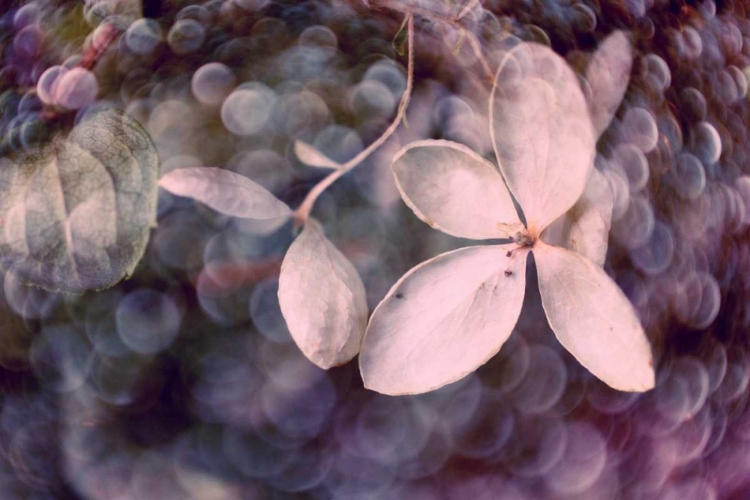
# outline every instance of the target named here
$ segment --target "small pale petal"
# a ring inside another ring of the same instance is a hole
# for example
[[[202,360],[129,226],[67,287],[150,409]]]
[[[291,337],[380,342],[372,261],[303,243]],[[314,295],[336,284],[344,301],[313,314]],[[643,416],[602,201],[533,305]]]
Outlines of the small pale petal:
[[[264,188],[246,177],[224,169],[208,167],[191,167],[172,170],[163,176],[159,182],[159,186],[176,195],[192,198],[205,204],[219,212],[230,216],[263,220],[291,216],[291,212],[287,205],[279,200]]]
[[[428,392],[460,379],[478,368],[496,354],[512,332],[519,316],[524,297],[527,250],[516,251],[510,256],[506,255],[516,245],[502,245],[465,248],[442,254],[413,268],[396,283],[373,313],[361,348],[360,367],[365,387],[385,394],[396,395]]]
[[[293,338],[304,355],[317,366],[325,369],[346,363],[357,354],[366,327],[368,311],[364,286],[355,268],[346,258],[325,236],[318,222],[311,219],[289,249],[282,263],[278,294],[281,310]]]
[[[294,151],[299,160],[305,165],[319,168],[340,169],[342,165],[334,161],[312,146],[297,139],[294,144]]]
[[[514,235],[523,228],[507,188],[496,167],[464,145],[444,140],[427,140],[411,143],[396,154],[392,166],[398,188],[404,201],[420,219],[437,229],[455,236],[476,239],[506,238]]]
[[[491,134],[501,171],[511,191],[521,206],[530,230],[537,235],[553,221],[572,207],[583,192],[595,155],[595,140],[587,106],[576,76],[564,60],[549,48],[538,44],[528,43],[519,46],[506,55],[497,72],[490,102]]]
[[[624,391],[643,392],[653,388],[655,381],[652,353],[648,340],[632,305],[617,285],[601,268],[575,252],[537,242],[533,250],[537,268],[542,301],[550,326],[563,346],[585,367],[594,375],[613,388]]]
[[[613,194],[605,177],[596,169],[592,169],[590,177],[583,194],[576,204],[565,214],[548,227],[542,235],[542,240],[550,244],[563,247],[581,254],[599,266],[603,266],[606,258],[614,201]]]
[[[591,90],[591,96],[589,100],[589,108],[597,138],[608,127],[618,108],[628,86],[633,60],[631,44],[624,32],[616,31],[610,35],[602,42],[590,61],[586,74],[586,79]]]

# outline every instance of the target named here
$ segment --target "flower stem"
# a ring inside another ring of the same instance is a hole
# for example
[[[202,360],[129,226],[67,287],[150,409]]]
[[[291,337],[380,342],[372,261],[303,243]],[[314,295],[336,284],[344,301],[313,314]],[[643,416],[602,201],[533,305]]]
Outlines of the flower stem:
[[[85,52],[78,66],[91,71],[96,65],[107,50],[117,39],[123,32],[112,23],[108,23],[102,27],[103,31],[99,36],[98,42],[92,44]]]
[[[407,35],[408,55],[406,87],[401,98],[395,119],[380,137],[358,154],[319,182],[307,195],[300,206],[294,213],[295,226],[300,226],[305,224],[317,199],[328,187],[363,161],[392,135],[404,119],[413,88],[414,66],[414,27],[413,14],[407,13],[405,19],[407,26]]]
[[[80,61],[76,66],[92,72],[105,53],[113,44],[123,32],[113,24],[108,23],[103,26],[98,38],[83,54]],[[72,110],[67,110],[55,105],[47,105],[41,115],[41,118],[48,123],[59,122],[69,118],[75,114]]]

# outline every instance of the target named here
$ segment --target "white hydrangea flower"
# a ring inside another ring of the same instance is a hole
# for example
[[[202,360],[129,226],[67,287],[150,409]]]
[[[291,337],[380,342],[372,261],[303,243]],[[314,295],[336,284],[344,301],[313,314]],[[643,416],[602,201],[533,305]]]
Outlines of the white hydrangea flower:
[[[464,377],[494,356],[511,334],[520,314],[525,291],[526,264],[529,253],[534,252],[542,301],[550,326],[559,340],[589,371],[615,389],[640,392],[653,388],[655,380],[651,348],[632,304],[603,269],[612,210],[612,197],[605,180],[593,166],[598,136],[610,122],[627,86],[632,59],[628,38],[619,31],[608,38],[594,56],[586,77],[592,94],[587,104],[577,77],[561,57],[541,44],[521,44],[508,53],[499,67],[490,104],[491,133],[500,170],[465,146],[447,141],[427,140],[408,145],[395,156],[392,166],[401,195],[417,216],[435,228],[452,235],[472,239],[512,238],[510,244],[467,247],[440,255],[413,268],[394,285],[372,315],[361,347],[360,366],[365,387],[387,394],[413,394],[433,390]],[[524,223],[514,207],[511,192],[523,211]]]

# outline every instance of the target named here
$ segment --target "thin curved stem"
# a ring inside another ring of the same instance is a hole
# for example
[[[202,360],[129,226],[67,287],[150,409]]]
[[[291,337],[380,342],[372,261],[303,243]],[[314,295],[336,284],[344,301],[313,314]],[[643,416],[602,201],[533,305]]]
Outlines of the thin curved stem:
[[[369,5],[376,7],[383,7],[401,13],[415,15],[428,19],[441,22],[460,30],[464,31],[470,45],[482,68],[489,82],[493,82],[494,74],[481,49],[481,45],[475,34],[470,30],[471,24],[467,24],[462,18],[482,0],[471,0],[463,10],[455,17],[414,5],[407,6],[397,3],[392,0],[370,0]]]
[[[494,74],[488,62],[484,56],[481,49],[481,45],[479,41],[474,34],[466,30],[466,35],[469,43],[478,60],[491,85],[494,80]]]
[[[365,149],[331,173],[312,188],[294,214],[295,225],[303,225],[308,219],[313,206],[320,195],[337,180],[365,160],[368,156],[389,139],[404,119],[413,88],[414,66],[414,25],[413,14],[407,13],[405,18],[407,26],[408,61],[407,66],[407,82],[394,120],[381,136]]]
[[[470,0],[465,6],[456,17],[456,20],[459,20],[469,13],[469,12],[481,2],[481,0]]]
[[[102,26],[102,31],[98,36],[98,41],[94,43],[83,53],[80,62],[75,66],[91,71],[94,69],[105,53],[124,32],[111,23],[107,23]],[[70,117],[75,113],[70,110],[65,109],[57,105],[53,105],[47,104],[42,112],[41,117],[44,121],[50,123],[65,117],[66,116]]]
[[[98,37],[98,42],[92,44],[90,48],[84,53],[78,66],[88,70],[92,70],[100,60],[102,56],[117,39],[122,34],[121,30],[111,23],[107,23],[102,28],[103,32]]]
[[[372,7],[383,7],[393,11],[402,13],[407,15],[418,16],[435,21],[439,21],[445,23],[458,27],[463,26],[454,16],[435,11],[416,5],[407,5],[399,4],[397,0],[370,0],[369,4]]]

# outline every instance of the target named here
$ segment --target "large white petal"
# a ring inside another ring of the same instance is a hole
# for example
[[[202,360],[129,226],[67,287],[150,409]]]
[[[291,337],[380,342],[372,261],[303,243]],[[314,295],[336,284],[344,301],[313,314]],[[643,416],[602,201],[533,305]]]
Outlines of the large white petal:
[[[511,191],[520,204],[531,232],[538,234],[549,224],[572,207],[582,193],[592,165],[595,152],[595,139],[587,106],[577,78],[564,59],[545,46],[530,43],[520,45],[507,54],[498,70],[490,102],[491,134],[500,167]]]
[[[366,328],[368,311],[364,286],[355,268],[346,258],[325,236],[317,221],[310,219],[287,253],[282,264],[278,292],[280,308],[293,338],[304,355],[315,364],[325,369],[345,363],[356,355]]]
[[[614,202],[613,194],[605,177],[596,169],[592,169],[590,177],[583,194],[576,204],[566,213],[549,226],[542,235],[542,240],[550,244],[563,247],[581,254],[599,266],[603,266],[606,256]]]
[[[360,368],[365,387],[386,394],[395,395],[427,392],[457,380],[478,368],[496,354],[511,333],[519,317],[525,290],[525,273],[528,251],[518,250],[508,257],[506,253],[516,245],[501,245],[465,248],[442,254],[413,268],[396,283],[373,313],[364,338],[360,355]]]
[[[475,239],[507,238],[514,235],[523,228],[507,188],[496,167],[464,145],[444,140],[425,140],[409,144],[397,153],[392,163],[392,167],[401,196],[418,217],[433,227],[451,235]]]
[[[654,387],[654,372],[651,348],[631,303],[612,279],[599,267],[584,257],[574,252],[537,242],[533,250],[537,268],[542,301],[550,326],[563,346],[584,366],[597,377],[615,389],[626,391],[645,391]]]
[[[172,170],[164,175],[159,182],[159,186],[176,195],[192,198],[205,204],[219,212],[230,216],[263,220],[291,216],[291,212],[287,205],[279,200],[264,188],[246,177],[224,169],[208,167],[191,167]]]
[[[633,58],[631,44],[624,32],[616,31],[605,39],[594,54],[586,71],[586,79],[591,91],[589,106],[595,132],[597,137],[608,127],[618,108],[628,86],[631,71]]]

